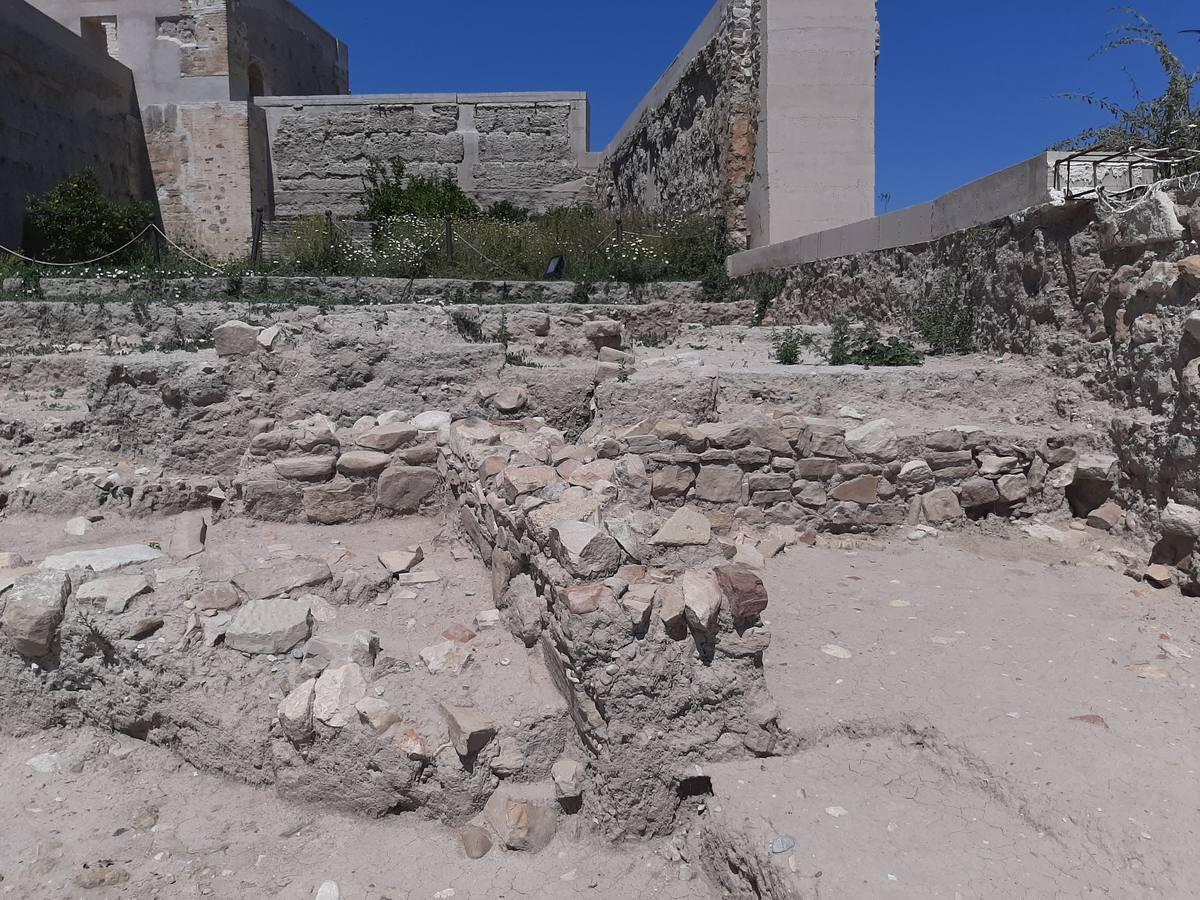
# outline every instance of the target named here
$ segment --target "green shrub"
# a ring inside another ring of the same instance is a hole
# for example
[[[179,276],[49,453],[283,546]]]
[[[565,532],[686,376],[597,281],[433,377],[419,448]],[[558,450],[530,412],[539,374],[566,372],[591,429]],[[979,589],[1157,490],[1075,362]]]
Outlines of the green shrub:
[[[830,337],[829,363],[836,366],[851,365],[894,367],[922,365],[924,358],[911,344],[895,337],[882,340],[877,327],[872,323],[860,326],[852,326],[845,318],[834,321]]]
[[[397,157],[386,163],[377,159],[371,159],[364,181],[365,207],[362,218],[371,221],[381,221],[398,216],[413,215],[428,218],[473,218],[479,216],[479,207],[461,189],[454,178],[448,175],[439,178],[419,175],[407,175],[405,162]]]
[[[310,272],[339,273],[343,267],[338,247],[335,227],[322,216],[307,216],[299,219],[289,227],[283,241],[284,252],[288,261],[300,271]]]
[[[928,346],[928,352],[933,355],[973,352],[974,346],[976,307],[966,298],[958,283],[957,277],[948,271],[942,271],[935,278],[928,291],[926,298],[915,305],[912,314],[913,326],[920,337]]]
[[[778,363],[782,365],[797,365],[799,361],[801,348],[812,342],[810,336],[793,327],[789,327],[775,333],[772,338],[773,355]]]
[[[506,353],[506,364],[510,366],[534,368],[543,368],[540,364],[530,360],[523,351],[515,352],[510,351]]]
[[[517,206],[509,201],[503,200],[492,204],[486,211],[486,217],[491,220],[515,223],[523,223],[530,219],[531,213],[529,209]]]
[[[141,202],[121,203],[109,200],[102,193],[98,179],[93,172],[84,171],[69,178],[42,197],[29,199],[25,214],[23,244],[27,255],[53,262],[81,262],[101,257],[127,244],[156,219],[154,204]],[[134,245],[112,260],[119,262],[141,255],[143,248]]]
[[[1195,149],[1200,121],[1200,107],[1193,98],[1200,83],[1200,71],[1190,70],[1162,32],[1134,8],[1122,7],[1115,11],[1127,16],[1127,21],[1109,33],[1109,40],[1098,52],[1104,53],[1127,48],[1145,48],[1156,54],[1166,85],[1161,95],[1148,97],[1133,83],[1133,105],[1124,105],[1110,98],[1094,94],[1066,94],[1066,98],[1077,100],[1101,110],[1112,118],[1111,124],[1098,128],[1088,129],[1078,136],[1059,145],[1057,149],[1086,149],[1094,147],[1120,152],[1139,146],[1173,150]],[[1189,172],[1200,170],[1200,161],[1193,159],[1183,168]]]

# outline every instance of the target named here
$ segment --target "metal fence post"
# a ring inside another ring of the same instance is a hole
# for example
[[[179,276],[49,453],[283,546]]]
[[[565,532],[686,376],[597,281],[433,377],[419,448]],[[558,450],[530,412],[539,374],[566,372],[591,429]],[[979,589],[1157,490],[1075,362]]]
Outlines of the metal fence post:
[[[454,238],[452,221],[451,217],[447,217],[445,224],[444,242],[446,255],[451,262],[454,258]]]

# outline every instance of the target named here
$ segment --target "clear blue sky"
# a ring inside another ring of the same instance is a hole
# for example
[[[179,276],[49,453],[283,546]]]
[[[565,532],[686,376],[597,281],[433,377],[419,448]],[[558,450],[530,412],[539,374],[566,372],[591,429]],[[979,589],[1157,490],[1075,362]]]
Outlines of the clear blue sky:
[[[1151,51],[1130,49],[1093,58],[1109,29],[1120,21],[1107,0],[880,0],[883,41],[878,97],[878,190],[892,193],[891,209],[929,200],[947,190],[1024,159],[1104,119],[1100,112],[1055,96],[1064,92],[1095,92],[1123,99],[1130,97],[1129,75],[1134,76],[1146,93],[1159,91],[1163,82]],[[711,0],[607,0],[598,4],[552,0],[448,0],[422,5],[402,0],[297,0],[303,8],[350,45],[353,92],[587,90],[592,102],[592,148],[601,150],[681,48],[711,6]],[[1200,4],[1190,0],[1140,0],[1138,8],[1168,34],[1200,26]],[[1194,34],[1176,36],[1189,64],[1200,67],[1200,42]]]

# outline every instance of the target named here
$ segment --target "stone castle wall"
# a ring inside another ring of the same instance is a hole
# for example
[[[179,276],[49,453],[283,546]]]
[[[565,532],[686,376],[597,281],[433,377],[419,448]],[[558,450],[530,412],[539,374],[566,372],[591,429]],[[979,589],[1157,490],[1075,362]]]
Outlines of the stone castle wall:
[[[331,211],[340,216],[353,216],[362,211],[363,179],[371,160],[403,159],[411,174],[454,177],[466,192],[485,205],[504,200],[536,210],[588,202],[593,194],[593,171],[588,154],[588,104],[582,94],[439,94],[336,97],[267,97],[255,103],[266,115],[270,140],[275,216],[285,218]]]
[[[251,160],[252,107],[242,101],[154,105],[143,108],[147,144],[155,173],[164,227],[172,240],[222,259],[248,255],[253,228],[255,176]]]
[[[26,198],[45,193],[67,177],[85,168],[95,171],[106,193],[115,199],[152,199],[154,194],[132,75],[127,69],[77,39],[21,0],[0,5],[0,117],[0,244],[15,248],[20,246]]]
[[[691,42],[611,144],[601,169],[600,200],[612,208],[626,207],[708,214],[721,217],[735,243],[745,247],[750,236],[746,208],[754,172],[759,113],[759,0],[721,0]]]

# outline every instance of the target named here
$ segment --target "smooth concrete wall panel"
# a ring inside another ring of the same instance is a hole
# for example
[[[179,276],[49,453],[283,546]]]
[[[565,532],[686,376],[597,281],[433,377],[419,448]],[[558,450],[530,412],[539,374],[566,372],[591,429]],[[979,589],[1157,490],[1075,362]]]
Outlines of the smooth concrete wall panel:
[[[1047,157],[1043,155],[1001,171],[951,192],[934,201],[934,209],[932,229],[935,236],[942,236],[1002,217],[1015,211],[1045,202],[1049,199],[1048,177],[1050,170]]]
[[[110,198],[148,200],[155,196],[132,74],[129,70],[21,0],[4,0],[0,5],[0,119],[0,243],[13,248],[20,244],[26,198],[46,192],[65,178],[84,169],[93,169]]]
[[[928,243],[953,233],[998,220],[1024,209],[1050,202],[1053,198],[1053,165],[1058,155],[1047,153],[957,189],[931,202],[838,228],[819,231],[800,239],[778,242],[730,256],[727,265],[729,273],[734,276],[866,252]]]
[[[775,243],[863,219],[873,213],[875,178],[875,67],[877,32],[874,0],[763,0],[762,22],[764,70],[761,115],[766,123],[764,168],[756,173],[766,197],[766,227],[751,234],[751,247]]]

